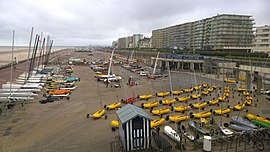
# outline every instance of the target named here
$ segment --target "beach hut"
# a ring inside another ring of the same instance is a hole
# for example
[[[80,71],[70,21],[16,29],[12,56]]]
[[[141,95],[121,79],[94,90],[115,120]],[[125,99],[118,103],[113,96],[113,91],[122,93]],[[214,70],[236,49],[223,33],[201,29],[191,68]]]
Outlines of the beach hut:
[[[119,134],[120,138],[124,151],[129,151],[146,149],[150,148],[151,134],[150,121],[151,123],[152,118],[144,111],[140,108],[137,107],[130,104],[129,104],[117,111],[116,112],[118,117],[119,123]]]

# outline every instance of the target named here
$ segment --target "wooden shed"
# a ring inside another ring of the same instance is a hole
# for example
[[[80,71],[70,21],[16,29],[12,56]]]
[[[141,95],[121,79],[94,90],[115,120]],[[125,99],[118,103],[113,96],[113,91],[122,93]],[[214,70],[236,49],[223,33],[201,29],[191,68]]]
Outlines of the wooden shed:
[[[152,118],[142,109],[137,107],[130,104],[129,104],[117,111],[116,112],[118,117],[119,123],[119,134],[121,142],[125,151],[129,151],[145,149],[150,148],[151,134],[150,121],[151,123]]]

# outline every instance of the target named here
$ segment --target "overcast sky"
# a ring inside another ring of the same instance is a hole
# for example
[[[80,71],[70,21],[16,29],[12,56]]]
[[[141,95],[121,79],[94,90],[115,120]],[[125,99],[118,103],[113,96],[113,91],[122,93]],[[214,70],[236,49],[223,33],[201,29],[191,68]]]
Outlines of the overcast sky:
[[[16,30],[15,45],[28,45],[29,41],[31,26],[35,27],[35,33],[43,32],[50,35],[54,40],[54,46],[102,45],[111,45],[111,42],[119,37],[123,37],[137,33],[141,33],[145,36],[150,37],[153,29],[162,28],[171,25],[179,24],[204,18],[226,13],[233,14],[251,15],[255,18],[256,26],[270,24],[270,0],[0,0],[0,46],[6,45],[10,46],[12,38],[12,30]]]

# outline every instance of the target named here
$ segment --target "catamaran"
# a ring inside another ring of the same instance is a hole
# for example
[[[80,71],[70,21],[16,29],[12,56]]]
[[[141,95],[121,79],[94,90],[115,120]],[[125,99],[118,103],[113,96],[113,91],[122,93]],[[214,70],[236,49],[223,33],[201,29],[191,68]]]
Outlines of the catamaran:
[[[8,83],[6,84],[2,84],[2,88],[5,89],[21,89],[19,88],[28,89],[42,89],[42,84],[38,83],[31,83],[21,84],[17,84],[11,83],[13,84]]]
[[[20,89],[0,89],[0,92],[32,92],[36,93],[41,91],[41,89],[22,89],[18,88]]]

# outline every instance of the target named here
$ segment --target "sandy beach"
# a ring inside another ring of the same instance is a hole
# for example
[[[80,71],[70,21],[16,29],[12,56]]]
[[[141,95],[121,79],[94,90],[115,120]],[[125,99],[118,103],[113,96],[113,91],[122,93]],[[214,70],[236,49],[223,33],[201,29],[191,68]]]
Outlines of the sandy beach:
[[[18,105],[4,116],[0,116],[0,151],[9,152],[27,152],[31,151],[62,152],[94,152],[99,151],[104,152],[111,151],[111,143],[117,139],[118,131],[112,133],[110,121],[117,118],[115,110],[106,111],[107,119],[86,119],[86,113],[93,113],[107,105],[128,97],[146,94],[154,94],[154,92],[168,91],[170,88],[168,77],[154,80],[150,80],[140,76],[125,69],[118,65],[113,67],[114,73],[122,76],[124,80],[121,88],[108,87],[102,82],[97,82],[93,77],[94,72],[87,66],[75,66],[73,76],[81,78],[81,81],[76,83],[78,87],[71,95],[71,100],[62,100],[51,103],[41,104],[38,101],[43,98],[42,96],[45,92],[40,93],[37,99],[32,102],[28,103],[23,107]],[[186,72],[174,72],[172,75],[173,90],[188,88],[199,84],[208,83],[212,85],[216,84],[221,87],[224,85],[223,81],[211,79],[207,76],[197,76],[197,82],[195,82],[193,74]],[[253,101],[261,106],[260,110],[254,106],[246,107],[250,113],[256,113],[266,117],[270,115],[262,111],[269,109],[269,103],[261,96],[256,96]],[[222,106],[234,105],[244,97],[238,92],[234,91],[235,85],[230,83],[231,92],[229,98],[229,102],[224,102]],[[142,100],[138,100],[133,104],[141,108],[141,104],[157,100],[169,99],[172,97],[168,96],[164,98],[160,97],[154,97],[148,101]],[[205,96],[201,99],[206,101],[218,96],[222,93],[222,89],[216,89],[211,95]],[[175,124],[168,121],[161,125],[161,131],[164,137],[175,146],[177,144],[163,134],[163,126],[168,125],[175,128]],[[131,76],[138,81],[138,85],[133,87],[128,87],[126,84],[128,77]],[[90,61],[95,61],[104,57],[104,54],[96,54],[86,60]],[[201,151],[201,149],[195,149],[192,142],[187,141],[187,151]],[[84,59],[87,55],[83,53],[73,52],[71,56]],[[239,115],[243,116],[247,113],[244,111],[232,111],[229,115]],[[220,107],[208,105],[205,109],[206,112],[212,109],[217,109]],[[151,114],[149,109],[143,109],[154,119],[160,118]],[[191,119],[181,123],[187,127],[187,121],[198,121],[198,119]],[[186,114],[198,112],[198,109],[191,109]],[[229,122],[229,118],[222,116],[223,123]],[[221,116],[213,115],[218,124]],[[189,100],[187,104],[199,102],[196,100]],[[218,151],[221,147],[215,146],[212,151]],[[179,102],[175,105],[187,105],[183,102]],[[159,108],[166,108],[166,105],[160,105]],[[182,115],[178,111],[177,115]],[[192,132],[189,128],[187,132]],[[247,147],[252,149],[252,145]],[[167,114],[172,116],[172,113]],[[188,93],[190,96],[192,93]]]
[[[0,55],[0,67],[5,65],[11,63],[12,59],[11,60],[12,55],[12,51],[10,50],[1,50]],[[19,62],[27,59],[28,57],[28,51],[29,53],[28,49],[14,49],[13,54],[13,60],[15,57],[18,62]],[[52,48],[52,53],[55,52],[65,49],[66,48]],[[37,58],[40,54],[40,51],[37,51]],[[31,57],[31,52],[33,52],[33,50],[31,49],[29,57]]]

